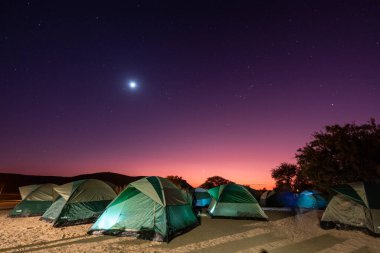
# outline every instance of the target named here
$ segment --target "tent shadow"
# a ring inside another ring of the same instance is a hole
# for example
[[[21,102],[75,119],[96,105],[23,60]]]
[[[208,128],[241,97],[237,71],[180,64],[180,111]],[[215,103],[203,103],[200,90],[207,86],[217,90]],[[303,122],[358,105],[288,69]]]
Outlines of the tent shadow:
[[[67,246],[76,244],[80,244],[98,242],[112,239],[116,238],[111,236],[91,237],[86,235],[87,236],[79,236],[83,238],[83,239],[76,240],[71,242],[64,242],[56,244],[51,245],[47,245],[52,242],[48,242],[43,244],[47,246],[45,246],[32,248],[27,248],[24,246],[18,247],[16,248],[17,252],[33,252],[35,251],[46,250],[54,248]],[[66,240],[72,239],[74,238],[69,238]],[[35,245],[38,246],[38,245],[39,244]],[[59,241],[61,240],[56,240]]]
[[[81,235],[83,236],[78,236],[66,238],[50,241],[43,242],[39,243],[36,243],[24,245],[12,247],[0,249],[0,252],[4,252],[8,251],[13,250],[23,249],[32,247],[39,246],[47,245],[52,243],[61,242],[73,239],[77,239],[86,237],[88,235]]]

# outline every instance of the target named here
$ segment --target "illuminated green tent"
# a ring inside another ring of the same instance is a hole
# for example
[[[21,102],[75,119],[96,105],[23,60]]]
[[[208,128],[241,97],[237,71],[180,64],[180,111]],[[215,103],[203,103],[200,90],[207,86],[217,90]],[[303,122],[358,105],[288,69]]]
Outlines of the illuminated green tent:
[[[55,196],[55,201],[40,219],[52,222],[54,227],[66,226],[69,225],[89,223],[95,221],[105,209],[110,202],[116,197],[116,194],[110,185],[100,180],[94,179],[88,179],[71,182],[54,188]]]
[[[158,241],[168,241],[177,235],[198,225],[198,221],[192,209],[188,194],[178,188],[170,181],[164,178],[152,176],[144,178],[129,184],[107,208],[104,212],[90,229],[88,234],[104,234],[124,236],[134,236],[141,238]]]
[[[344,228],[349,228],[354,227],[367,229],[375,234],[380,235],[380,184],[357,182],[355,183],[351,183],[339,186],[332,189],[336,194],[330,201],[321,219],[321,227],[326,229],[335,227]]]
[[[20,193],[22,200],[19,204],[15,206],[13,210],[9,214],[10,217],[31,216],[36,216],[41,215],[50,207],[53,202],[53,187],[58,186],[54,184],[42,184],[40,185],[31,185],[20,187],[19,188]]]
[[[212,200],[208,208],[208,211],[211,217],[221,217],[244,218],[249,218],[268,219],[267,215],[264,212],[260,206],[257,201],[246,187],[240,185],[234,184],[228,184],[215,187],[209,190],[210,195],[212,196]]]

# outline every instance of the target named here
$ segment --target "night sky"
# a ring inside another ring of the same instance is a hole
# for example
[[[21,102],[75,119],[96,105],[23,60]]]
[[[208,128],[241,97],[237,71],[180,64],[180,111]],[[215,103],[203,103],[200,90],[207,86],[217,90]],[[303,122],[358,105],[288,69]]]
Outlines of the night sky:
[[[217,1],[89,1],[10,1],[0,1],[0,172],[48,175],[71,175],[107,171],[131,175],[180,175],[196,187],[208,177],[218,175],[242,184],[249,184],[257,188],[273,186],[270,170],[283,162],[294,162],[295,151],[311,139],[311,134],[329,124],[364,123],[372,117],[380,121],[380,1],[229,1],[228,5]],[[129,87],[134,81],[137,87]]]

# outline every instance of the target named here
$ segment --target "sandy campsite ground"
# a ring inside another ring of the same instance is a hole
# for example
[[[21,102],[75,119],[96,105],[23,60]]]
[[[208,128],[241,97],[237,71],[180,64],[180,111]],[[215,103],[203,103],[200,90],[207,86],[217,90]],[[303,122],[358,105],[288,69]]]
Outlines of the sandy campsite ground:
[[[380,238],[375,238],[358,231],[322,230],[318,224],[318,220],[321,215],[321,211],[311,211],[298,216],[291,216],[289,212],[270,211],[266,212],[270,218],[270,222],[248,220],[214,219],[202,215],[201,220],[202,224],[189,232],[173,239],[169,244],[148,241],[127,237],[95,236],[86,234],[90,224],[60,228],[53,228],[51,224],[40,221],[39,217],[21,218],[7,218],[7,210],[1,210],[0,215],[0,252],[211,252],[259,252],[264,249],[271,253],[291,252],[296,253],[305,252],[309,253],[318,252],[328,253],[343,252],[380,252]]]

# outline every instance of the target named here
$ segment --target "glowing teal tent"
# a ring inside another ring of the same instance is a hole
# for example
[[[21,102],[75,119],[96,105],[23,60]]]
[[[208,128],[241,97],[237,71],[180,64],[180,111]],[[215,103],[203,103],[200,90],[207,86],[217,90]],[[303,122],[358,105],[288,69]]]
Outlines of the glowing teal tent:
[[[297,201],[297,205],[299,208],[314,209],[321,209],[326,207],[327,203],[327,202],[323,196],[318,192],[305,190],[306,191],[304,191],[300,193]]]
[[[198,225],[198,221],[192,210],[191,201],[188,194],[178,188],[170,181],[164,178],[152,176],[154,177],[147,177],[131,183],[117,197],[107,208],[104,212],[90,229],[88,234],[104,234],[124,236],[134,236],[141,238],[158,241],[168,241],[175,236]]]
[[[267,215],[264,212],[257,201],[247,188],[243,186],[235,184],[228,184],[215,187],[209,190],[210,195],[212,196],[212,200],[208,208],[208,211],[211,217],[221,217],[244,218],[249,218],[268,219]]]

